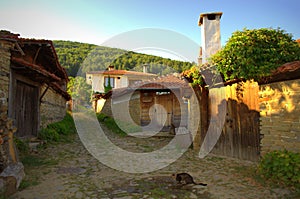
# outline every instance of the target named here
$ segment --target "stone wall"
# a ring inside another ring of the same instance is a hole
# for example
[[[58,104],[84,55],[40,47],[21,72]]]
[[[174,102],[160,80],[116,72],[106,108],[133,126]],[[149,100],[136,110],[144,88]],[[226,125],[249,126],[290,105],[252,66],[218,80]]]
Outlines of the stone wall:
[[[10,79],[9,81],[10,75],[10,59],[11,53],[10,55],[10,50],[13,46],[13,44],[11,42],[3,41],[0,40],[0,99],[3,111],[2,109],[1,112],[6,112],[7,115],[8,113],[8,105],[9,89],[9,85]]]
[[[0,40],[0,195],[7,196],[15,193],[19,186],[24,176],[24,169],[22,163],[18,162],[18,158],[17,151],[15,151],[15,146],[13,140],[13,133],[15,133],[17,129],[13,125],[13,121],[8,116],[8,103],[9,95],[10,73],[10,59],[11,55],[10,51],[13,47],[15,43],[3,40]]]
[[[0,40],[0,155],[0,173],[6,168],[10,161],[9,153],[8,148],[7,135],[9,130],[8,126],[13,121],[8,118],[8,105],[9,91],[10,63],[10,50],[13,46],[14,45],[10,42]]]
[[[111,98],[107,99],[101,111],[104,114],[111,117],[117,118],[122,121],[127,122],[131,122],[132,119],[136,124],[140,125],[140,111],[141,113],[140,106],[140,97],[139,93],[135,93],[130,99],[128,103],[127,98],[126,96],[124,100],[120,99],[114,99],[112,104],[112,102]],[[123,113],[128,112],[129,109],[130,118],[126,115]],[[112,110],[115,110],[113,114]]]
[[[260,121],[262,138],[261,143],[261,149],[262,155],[266,153],[273,150],[281,150],[286,149],[295,152],[300,152],[300,80],[292,80],[288,81],[280,82],[270,84],[260,85]]]
[[[60,121],[63,119],[66,113],[66,100],[59,94],[52,89],[50,87],[46,92],[41,101],[40,108],[40,128],[45,128],[48,124]],[[40,93],[43,94],[46,88],[47,88],[45,84],[44,86],[41,87],[41,89]]]
[[[135,92],[131,97],[128,103],[127,98],[125,96],[123,100],[122,97],[114,99],[112,104],[112,102],[111,98],[110,98],[106,100],[102,109],[101,112],[102,113],[110,117],[114,117],[123,122],[126,122],[131,123],[132,120],[135,124],[140,125],[141,114],[140,105],[140,96],[138,92]],[[129,116],[124,113],[129,111],[130,116]]]

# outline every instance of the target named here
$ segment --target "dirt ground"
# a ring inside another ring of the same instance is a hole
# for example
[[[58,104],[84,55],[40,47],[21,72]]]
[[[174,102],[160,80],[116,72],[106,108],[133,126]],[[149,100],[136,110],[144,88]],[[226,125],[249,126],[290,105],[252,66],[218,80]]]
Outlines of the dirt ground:
[[[86,150],[78,136],[76,135],[73,142],[51,145],[31,156],[42,158],[44,163],[38,166],[34,165],[26,168],[26,176],[20,191],[13,195],[12,199],[23,199],[78,198],[92,199],[103,198],[129,199],[140,198],[170,198],[174,199],[191,198],[203,198],[207,199],[214,198],[230,199],[237,198],[253,199],[264,198],[292,198],[290,191],[285,189],[266,187],[255,181],[252,176],[255,164],[251,162],[209,155],[205,159],[200,159],[194,151],[190,149],[180,158],[175,162],[164,168],[155,172],[140,174],[131,174],[115,170],[104,165],[96,159]],[[156,137],[136,140],[128,137],[122,137],[113,135],[107,130],[115,144],[135,150],[150,151],[169,142],[171,138]],[[171,175],[177,172],[187,172],[191,174],[196,182],[200,182],[207,183],[207,186],[193,185],[178,185]]]

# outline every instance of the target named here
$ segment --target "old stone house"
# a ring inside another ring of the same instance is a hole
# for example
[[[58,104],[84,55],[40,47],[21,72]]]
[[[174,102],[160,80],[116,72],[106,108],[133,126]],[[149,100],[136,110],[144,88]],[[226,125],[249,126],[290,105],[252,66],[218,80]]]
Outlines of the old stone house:
[[[22,138],[29,138],[37,136],[39,130],[47,125],[47,124],[61,120],[65,116],[66,110],[66,101],[70,100],[70,97],[66,91],[66,87],[68,79],[65,69],[60,65],[52,42],[47,40],[41,40],[20,38],[18,34],[13,34],[7,31],[0,31],[0,108],[1,112],[0,123],[0,147],[1,151],[0,172],[0,187],[5,185],[5,181],[8,175],[16,176],[21,173],[22,167],[14,167],[18,162],[13,140],[14,136]],[[20,177],[16,177],[12,181],[16,181],[15,185],[19,186]],[[11,169],[7,173],[7,168]],[[6,177],[1,174],[5,173]]]

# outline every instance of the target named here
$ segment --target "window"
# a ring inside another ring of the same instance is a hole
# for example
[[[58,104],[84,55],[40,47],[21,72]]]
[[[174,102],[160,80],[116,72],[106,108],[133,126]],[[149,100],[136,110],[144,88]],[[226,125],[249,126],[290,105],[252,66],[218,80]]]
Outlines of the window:
[[[109,81],[110,83],[110,85],[113,89],[115,86],[115,78],[111,77],[105,77],[105,85],[104,83],[105,87],[109,85]]]

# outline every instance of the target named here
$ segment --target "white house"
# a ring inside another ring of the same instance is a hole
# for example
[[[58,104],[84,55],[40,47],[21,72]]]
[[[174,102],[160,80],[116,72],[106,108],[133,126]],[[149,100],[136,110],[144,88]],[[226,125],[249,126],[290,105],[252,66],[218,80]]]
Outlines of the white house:
[[[100,71],[95,71],[87,72],[86,75],[86,80],[88,84],[92,85],[92,90],[95,92],[104,93],[105,91],[105,86],[108,86],[109,82],[112,88],[122,88],[127,87],[135,83],[143,81],[150,80],[156,77],[157,77],[157,75],[149,73],[144,72],[140,72],[123,70],[115,70],[113,66],[109,66],[108,70]]]

